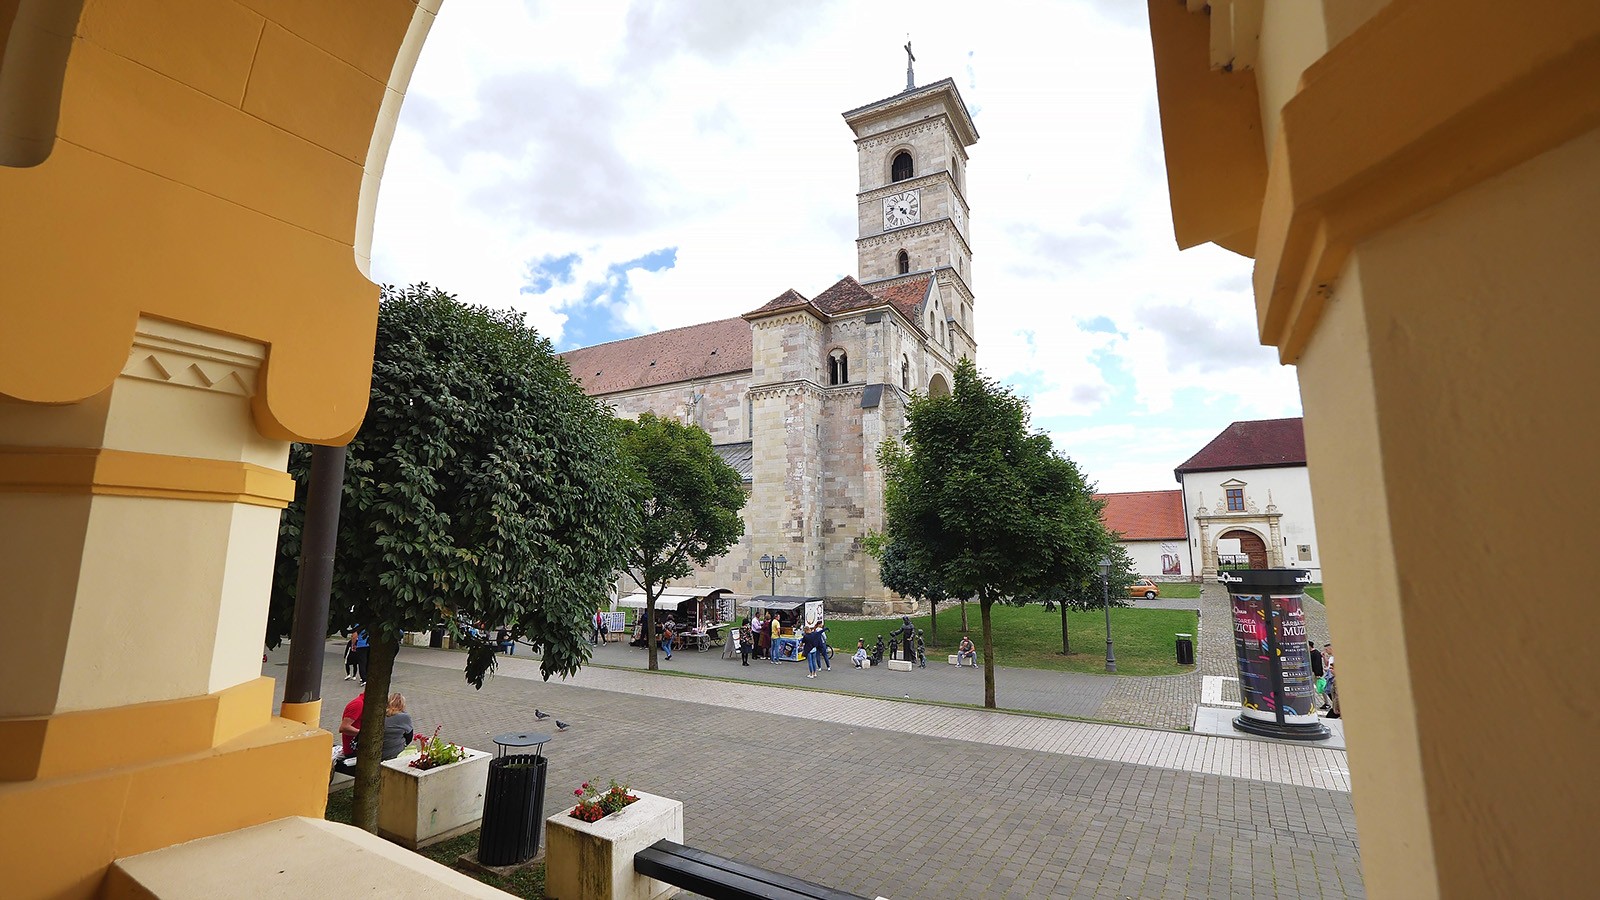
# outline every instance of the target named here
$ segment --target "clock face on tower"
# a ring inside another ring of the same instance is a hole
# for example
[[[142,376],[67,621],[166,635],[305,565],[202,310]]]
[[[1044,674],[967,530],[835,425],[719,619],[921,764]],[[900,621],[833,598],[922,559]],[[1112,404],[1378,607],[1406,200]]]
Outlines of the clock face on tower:
[[[890,229],[918,223],[920,219],[920,190],[908,190],[888,197],[883,201],[884,229]]]

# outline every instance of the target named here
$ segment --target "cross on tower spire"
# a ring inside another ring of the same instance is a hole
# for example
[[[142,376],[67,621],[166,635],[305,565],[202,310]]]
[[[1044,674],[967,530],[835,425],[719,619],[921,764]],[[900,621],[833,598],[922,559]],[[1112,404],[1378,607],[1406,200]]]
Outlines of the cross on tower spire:
[[[908,59],[906,75],[907,81],[906,88],[907,92],[913,90],[915,86],[914,80],[913,65],[915,58],[912,52],[912,45],[909,39],[904,46]]]

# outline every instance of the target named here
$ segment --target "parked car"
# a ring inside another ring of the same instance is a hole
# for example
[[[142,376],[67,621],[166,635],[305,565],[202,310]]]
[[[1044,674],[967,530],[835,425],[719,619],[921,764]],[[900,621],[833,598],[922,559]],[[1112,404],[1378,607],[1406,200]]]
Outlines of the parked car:
[[[1140,578],[1131,584],[1128,589],[1129,596],[1135,598],[1142,597],[1146,599],[1154,599],[1159,596],[1159,585],[1148,578]]]

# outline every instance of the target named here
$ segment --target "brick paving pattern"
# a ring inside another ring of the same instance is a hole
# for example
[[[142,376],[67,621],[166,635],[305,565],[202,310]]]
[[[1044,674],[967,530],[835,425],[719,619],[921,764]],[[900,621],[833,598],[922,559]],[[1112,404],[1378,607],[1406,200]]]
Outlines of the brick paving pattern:
[[[686,840],[696,846],[868,896],[910,897],[1363,897],[1358,848],[1348,792],[1305,785],[1344,783],[1343,754],[1329,751],[796,690],[595,668],[566,683],[539,681],[531,660],[508,660],[481,692],[462,681],[459,655],[407,649],[396,667],[395,688],[407,693],[417,726],[487,750],[491,733],[538,727],[532,711],[538,706],[573,724],[546,746],[551,760],[547,815],[565,807],[566,792],[588,777],[616,777],[642,789],[684,799]],[[330,645],[325,664],[325,728],[358,687],[342,680],[338,651]],[[1212,774],[1221,753],[1232,765],[1269,781]],[[281,650],[263,670],[281,678]]]

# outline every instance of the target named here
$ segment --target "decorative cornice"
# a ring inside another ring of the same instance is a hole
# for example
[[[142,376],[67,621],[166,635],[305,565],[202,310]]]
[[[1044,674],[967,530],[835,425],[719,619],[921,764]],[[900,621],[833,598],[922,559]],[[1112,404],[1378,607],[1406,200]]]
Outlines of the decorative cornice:
[[[0,447],[0,492],[83,494],[236,503],[283,509],[295,496],[295,481],[287,473],[244,462],[171,456],[111,449]]]
[[[909,188],[919,188],[941,184],[949,187],[953,195],[960,200],[964,208],[970,216],[970,206],[949,170],[944,168],[905,180],[858,192],[858,203],[867,203],[887,197]]]
[[[914,238],[925,232],[940,230],[945,228],[954,233],[970,258],[972,251],[964,236],[948,216],[937,219],[857,238],[858,252],[875,249],[888,244],[893,244]]]
[[[1388,5],[1303,72],[1301,90],[1283,106],[1278,137],[1272,152],[1257,241],[1254,285],[1262,343],[1277,346],[1282,363],[1298,362],[1352,247],[1366,238],[1600,125],[1600,3],[1540,4],[1536,11],[1502,0],[1413,0]]]
[[[256,393],[257,376],[267,350],[261,345],[176,324],[141,318],[126,362],[121,372],[122,377],[249,397]]]
[[[799,396],[806,395],[820,397],[825,394],[825,389],[811,380],[793,380],[782,382],[776,382],[750,387],[749,396],[755,400],[785,396]]]

